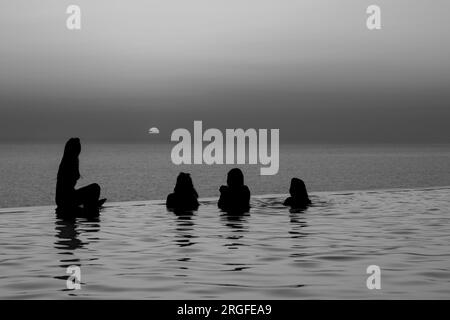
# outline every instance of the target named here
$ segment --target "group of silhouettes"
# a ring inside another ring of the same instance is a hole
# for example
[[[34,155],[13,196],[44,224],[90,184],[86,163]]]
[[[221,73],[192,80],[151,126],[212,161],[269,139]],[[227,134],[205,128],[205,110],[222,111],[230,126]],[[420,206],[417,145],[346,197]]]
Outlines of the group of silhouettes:
[[[71,214],[80,210],[97,212],[106,200],[100,198],[100,186],[95,183],[75,190],[76,183],[80,179],[79,164],[79,156],[81,152],[81,144],[79,138],[72,138],[67,141],[57,175],[56,194],[55,199],[57,206],[57,213],[67,214]],[[229,171],[227,177],[227,184],[220,187],[220,197],[218,201],[218,206],[222,211],[230,213],[241,213],[248,212],[250,208],[250,190],[244,183],[244,176],[242,172],[239,168],[234,168]],[[178,175],[173,194],[169,194],[166,201],[166,205],[169,210],[176,211],[195,211],[199,208],[198,194],[194,187],[192,179],[189,173],[182,172]],[[292,178],[289,191],[290,195],[284,202],[284,205],[293,208],[305,208],[311,204],[304,182],[300,179],[296,178]]]

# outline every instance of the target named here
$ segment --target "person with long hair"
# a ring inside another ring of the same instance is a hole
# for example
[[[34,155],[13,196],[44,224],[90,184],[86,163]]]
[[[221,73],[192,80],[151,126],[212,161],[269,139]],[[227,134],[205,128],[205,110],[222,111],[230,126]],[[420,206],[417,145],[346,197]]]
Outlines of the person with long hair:
[[[174,192],[168,195],[166,202],[167,208],[177,210],[197,210],[199,206],[198,198],[198,194],[194,187],[190,174],[182,172],[178,175],[174,191]]]
[[[286,199],[284,203],[285,206],[289,206],[293,208],[306,208],[307,206],[311,204],[304,181],[298,178],[292,178],[291,180],[290,189],[289,191],[291,196]]]
[[[248,211],[250,208],[250,191],[248,187],[244,184],[244,176],[242,172],[239,168],[234,168],[229,171],[227,177],[227,185],[222,185],[219,190],[220,192],[220,197],[218,203],[218,207],[222,210],[227,212],[236,213],[240,213]]]
[[[71,138],[66,143],[63,156],[58,170],[56,188],[55,202],[59,209],[70,209],[82,206],[85,208],[97,208],[103,204],[106,199],[99,200],[100,198],[100,186],[95,183],[89,185],[78,189],[75,189],[77,182],[80,178],[79,163],[79,156],[81,152],[81,144],[79,138]]]

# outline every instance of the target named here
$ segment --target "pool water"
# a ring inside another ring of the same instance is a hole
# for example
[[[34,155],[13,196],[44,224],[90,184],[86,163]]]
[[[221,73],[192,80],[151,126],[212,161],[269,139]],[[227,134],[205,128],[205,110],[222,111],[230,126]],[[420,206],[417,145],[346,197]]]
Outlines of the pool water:
[[[292,211],[282,205],[284,195],[253,196],[251,213],[238,217],[228,216],[217,209],[216,199],[202,199],[200,209],[192,215],[177,215],[167,211],[163,201],[149,201],[106,203],[99,218],[67,221],[56,218],[52,206],[8,209],[0,209],[0,298],[9,299],[223,299],[450,299],[450,188],[335,192],[318,192],[310,194],[314,205],[303,211]],[[381,271],[381,289],[369,290],[366,284],[369,275],[366,271],[369,265],[378,265]],[[80,266],[81,289],[67,289],[68,266]]]

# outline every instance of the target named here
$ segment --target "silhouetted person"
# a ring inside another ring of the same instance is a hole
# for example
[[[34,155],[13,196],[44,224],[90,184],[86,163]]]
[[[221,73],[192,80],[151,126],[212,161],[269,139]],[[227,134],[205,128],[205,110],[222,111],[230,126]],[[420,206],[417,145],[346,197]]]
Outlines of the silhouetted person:
[[[289,206],[293,208],[304,208],[311,204],[311,202],[308,196],[308,195],[305,184],[302,179],[296,178],[292,178],[291,181],[290,190],[289,190],[291,197],[287,198],[284,203],[285,206]]]
[[[218,207],[224,211],[231,213],[240,213],[248,211],[250,207],[250,191],[248,187],[244,183],[244,176],[242,172],[239,168],[234,168],[228,172],[227,179],[227,186],[222,185],[219,190],[220,192],[220,197],[218,203]]]
[[[100,194],[100,186],[95,183],[75,190],[76,182],[80,179],[79,164],[79,160],[78,158],[81,151],[80,138],[72,138],[67,141],[65,147],[63,157],[60,164],[57,176],[56,193],[55,200],[59,210],[74,210],[81,206],[85,209],[92,209],[93,211],[103,204],[106,199],[99,200]]]
[[[182,210],[180,211],[189,210],[197,210],[199,206],[198,198],[198,194],[195,189],[191,178],[190,174],[181,172],[178,176],[174,190],[174,192],[168,195],[166,202],[167,208],[175,210]]]

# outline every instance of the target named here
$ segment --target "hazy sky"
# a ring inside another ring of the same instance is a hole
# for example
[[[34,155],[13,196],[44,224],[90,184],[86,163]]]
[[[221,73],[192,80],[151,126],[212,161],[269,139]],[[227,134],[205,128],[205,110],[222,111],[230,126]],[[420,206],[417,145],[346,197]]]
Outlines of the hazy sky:
[[[450,2],[446,0],[425,1],[413,0],[392,1],[332,0],[95,0],[3,0],[0,15],[0,140],[64,140],[72,135],[88,139],[140,141],[169,140],[171,131],[180,127],[191,128],[193,120],[203,120],[205,127],[232,128],[279,128],[281,142],[450,142]],[[66,30],[66,7],[71,4],[80,5],[82,12],[82,28],[79,32]],[[366,7],[376,3],[382,8],[382,31],[369,31],[366,27]],[[154,126],[161,128],[161,135],[149,137],[146,130]]]

